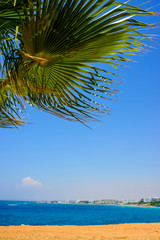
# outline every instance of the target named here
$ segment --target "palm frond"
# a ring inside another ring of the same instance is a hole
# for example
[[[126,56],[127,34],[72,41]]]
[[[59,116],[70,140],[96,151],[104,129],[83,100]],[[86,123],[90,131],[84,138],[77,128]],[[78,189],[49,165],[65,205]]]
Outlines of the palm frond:
[[[29,4],[28,5],[28,0],[17,0],[16,2],[12,0],[1,0],[0,3],[0,27],[1,31],[4,30],[8,32],[12,30],[13,31],[16,26],[20,24],[20,15],[23,19],[24,16],[23,15],[22,6],[26,6],[26,8]]]
[[[116,84],[118,84],[115,73],[109,71],[107,66],[111,66],[116,69],[124,63],[130,61],[128,55],[132,55],[144,51],[147,46],[143,41],[145,39],[151,39],[151,36],[142,34],[141,29],[153,25],[138,21],[135,16],[154,15],[154,12],[148,11],[135,6],[129,5],[130,0],[126,3],[121,3],[114,0],[36,0],[22,7],[23,13],[19,15],[20,22],[18,35],[19,43],[15,48],[14,55],[10,62],[7,59],[6,63],[12,64],[10,72],[6,75],[11,87],[25,101],[36,108],[40,109],[71,121],[76,120],[83,122],[96,118],[94,114],[101,113],[108,113],[109,109],[98,102],[95,98],[112,99],[119,93],[116,89]]]
[[[13,88],[12,90],[6,80],[4,82],[2,78],[0,81],[0,128],[12,128],[20,126],[25,124],[26,122],[22,120],[19,113],[22,112],[24,112],[24,107],[20,99],[17,95],[13,93]]]

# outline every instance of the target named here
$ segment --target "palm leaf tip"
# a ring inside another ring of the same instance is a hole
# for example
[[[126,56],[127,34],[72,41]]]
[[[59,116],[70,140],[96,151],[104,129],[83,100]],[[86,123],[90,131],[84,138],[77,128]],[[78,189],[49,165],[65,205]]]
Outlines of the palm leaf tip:
[[[17,128],[24,125],[25,123],[26,125],[26,122],[18,119],[12,118],[7,118],[3,117],[1,118],[0,116],[0,128]]]
[[[118,92],[115,88],[117,82],[117,76],[114,71],[110,71],[110,66],[118,70],[122,63],[131,61],[128,56],[144,51],[147,46],[143,42],[144,39],[151,40],[151,36],[142,34],[141,29],[152,26],[152,24],[148,24],[137,20],[136,16],[142,15],[142,16],[155,14],[154,12],[148,11],[135,6],[129,5],[130,1],[123,3],[118,2],[114,0],[56,0],[40,0],[32,1],[31,4],[23,3],[22,10],[17,7],[23,2],[17,0],[15,6],[19,18],[15,23],[19,25],[17,35],[18,45],[14,44],[14,40],[12,39],[13,44],[9,47],[17,54],[12,54],[9,60],[7,57],[7,49],[4,53],[4,60],[6,68],[6,78],[10,79],[10,86],[17,95],[31,105],[44,111],[69,120],[75,120],[84,123],[95,118],[95,113],[108,113],[108,109],[102,104],[97,99],[114,99]],[[7,71],[11,65],[10,76],[7,76]]]

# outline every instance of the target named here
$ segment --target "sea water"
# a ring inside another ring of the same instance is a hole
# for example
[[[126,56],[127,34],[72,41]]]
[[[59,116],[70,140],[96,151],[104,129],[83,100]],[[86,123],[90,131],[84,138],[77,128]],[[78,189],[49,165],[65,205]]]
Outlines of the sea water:
[[[129,206],[124,207],[120,206],[100,205],[93,205],[53,204],[30,202],[0,201],[0,226],[19,225],[23,224],[26,225],[88,225],[102,225],[111,224],[134,223],[145,223],[160,222],[160,208],[131,207]]]

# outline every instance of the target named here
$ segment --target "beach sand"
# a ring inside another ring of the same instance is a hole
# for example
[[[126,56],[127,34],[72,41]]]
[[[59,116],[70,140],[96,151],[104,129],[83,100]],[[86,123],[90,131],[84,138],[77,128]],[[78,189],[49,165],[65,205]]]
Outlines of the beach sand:
[[[139,224],[126,224],[98,226],[23,226],[25,225],[19,226],[12,226],[6,227],[0,226],[0,240],[127,240],[160,240],[160,223],[145,223]]]

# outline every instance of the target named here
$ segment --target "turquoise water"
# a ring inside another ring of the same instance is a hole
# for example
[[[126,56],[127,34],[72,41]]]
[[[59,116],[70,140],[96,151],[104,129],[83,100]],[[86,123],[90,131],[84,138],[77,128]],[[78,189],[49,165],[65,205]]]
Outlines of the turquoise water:
[[[131,207],[112,206],[102,205],[78,205],[56,204],[47,204],[45,203],[41,204],[33,202],[24,202],[0,201],[0,226],[19,225],[23,224],[28,225],[101,225],[110,224],[133,223],[145,223],[160,222],[160,208],[153,208]]]

